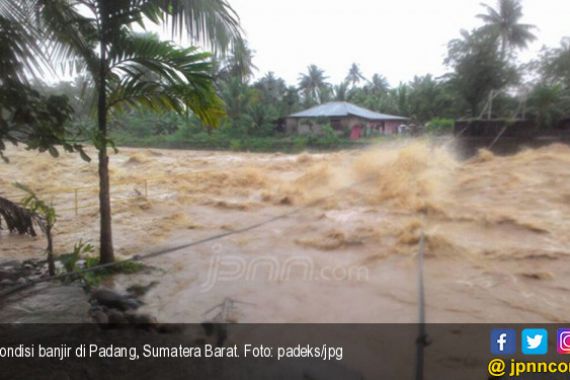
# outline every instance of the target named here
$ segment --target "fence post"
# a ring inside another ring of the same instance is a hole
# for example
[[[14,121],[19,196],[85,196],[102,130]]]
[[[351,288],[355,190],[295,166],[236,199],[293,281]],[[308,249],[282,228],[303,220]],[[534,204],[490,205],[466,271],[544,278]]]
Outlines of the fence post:
[[[78,214],[78,188],[74,189],[74,201],[75,215],[77,218]]]

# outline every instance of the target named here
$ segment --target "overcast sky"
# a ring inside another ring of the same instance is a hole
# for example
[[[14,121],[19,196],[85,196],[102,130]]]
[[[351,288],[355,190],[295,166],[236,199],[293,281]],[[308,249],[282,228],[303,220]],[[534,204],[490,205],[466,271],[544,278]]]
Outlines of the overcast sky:
[[[254,64],[259,68],[257,78],[271,70],[291,84],[296,84],[300,72],[304,72],[309,64],[313,63],[324,69],[334,84],[344,79],[352,62],[359,63],[363,72],[368,78],[374,73],[380,73],[387,77],[391,85],[396,85],[401,81],[409,81],[416,75],[431,74],[442,75],[446,71],[442,62],[445,56],[447,42],[451,39],[458,37],[460,29],[471,29],[480,25],[482,21],[474,16],[483,10],[479,0],[357,0],[346,1],[325,0],[228,0],[239,15],[251,47],[255,52]],[[520,55],[522,60],[528,60],[535,56],[543,45],[557,46],[563,36],[570,36],[570,0],[522,0],[525,15],[522,22],[536,25],[538,40],[525,52]],[[490,4],[495,5],[495,0],[489,0]]]

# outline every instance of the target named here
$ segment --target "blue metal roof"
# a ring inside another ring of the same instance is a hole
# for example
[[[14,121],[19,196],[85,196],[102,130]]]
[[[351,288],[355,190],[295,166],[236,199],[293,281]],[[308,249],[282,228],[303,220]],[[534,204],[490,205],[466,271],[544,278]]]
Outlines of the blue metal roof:
[[[340,117],[355,116],[370,120],[408,120],[408,118],[404,117],[379,113],[363,108],[347,102],[330,102],[313,107],[307,110],[290,115],[291,118],[307,118],[330,117]]]

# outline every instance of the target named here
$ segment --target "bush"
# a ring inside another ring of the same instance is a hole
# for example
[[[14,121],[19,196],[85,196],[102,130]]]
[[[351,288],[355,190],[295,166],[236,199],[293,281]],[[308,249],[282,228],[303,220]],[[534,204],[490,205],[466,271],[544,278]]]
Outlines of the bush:
[[[309,140],[306,136],[302,136],[298,135],[300,136],[295,136],[293,139],[293,149],[296,151],[302,151],[306,149],[309,144]]]
[[[312,135],[310,141],[311,145],[318,148],[329,149],[338,147],[342,141],[333,128],[329,124],[321,125],[321,135]]]
[[[322,124],[321,133],[317,135],[287,135],[276,131],[274,123],[266,122],[257,126],[250,120],[244,117],[231,120],[227,119],[221,127],[208,130],[194,117],[184,118],[180,117],[177,119],[171,115],[165,123],[168,127],[162,126],[158,127],[152,126],[154,121],[143,120],[146,115],[134,113],[126,115],[112,130],[111,136],[116,145],[122,146],[185,149],[227,150],[238,151],[271,152],[275,151],[290,152],[299,152],[308,149],[326,150],[349,146],[353,143],[341,136],[327,123]],[[177,122],[178,128],[171,128],[173,121]]]
[[[231,139],[230,142],[230,149],[234,151],[239,151],[242,149],[242,145],[240,140],[236,139]]]
[[[118,262],[113,266],[83,273],[80,272],[80,277],[88,288],[93,288],[98,287],[105,278],[117,274],[134,274],[140,272],[146,268],[143,263],[132,261],[126,261],[122,262]],[[93,257],[86,257],[85,262],[84,269],[88,270],[99,265],[99,258]]]
[[[455,123],[454,119],[436,118],[430,121],[426,126],[426,132],[430,134],[437,135],[442,135],[452,133]]]

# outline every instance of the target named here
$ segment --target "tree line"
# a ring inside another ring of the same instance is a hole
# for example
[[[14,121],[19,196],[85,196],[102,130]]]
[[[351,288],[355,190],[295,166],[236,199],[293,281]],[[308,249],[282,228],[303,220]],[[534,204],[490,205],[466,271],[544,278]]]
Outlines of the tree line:
[[[298,83],[291,86],[271,72],[256,81],[251,82],[252,70],[227,70],[218,79],[218,86],[233,125],[243,123],[261,131],[266,121],[272,121],[298,110],[330,101],[348,101],[378,112],[407,116],[416,122],[424,124],[435,118],[477,118],[481,117],[506,118],[522,117],[535,119],[541,127],[555,127],[559,119],[570,114],[570,85],[570,37],[563,39],[560,46],[550,48],[544,47],[539,57],[530,62],[519,64],[518,53],[536,39],[534,26],[521,23],[523,9],[519,0],[500,0],[495,7],[482,3],[482,13],[476,16],[482,21],[481,26],[471,31],[463,30],[458,37],[450,41],[447,46],[447,55],[444,62],[449,72],[439,78],[432,75],[416,76],[410,81],[392,87],[381,73],[375,73],[369,79],[364,75],[357,63],[351,65],[344,80],[340,83],[331,83],[325,71],[316,65],[308,66],[306,72],[299,74]],[[242,45],[246,51],[239,53],[252,57],[254,53]]]
[[[451,127],[457,118],[525,118],[534,120],[540,128],[555,128],[561,119],[570,115],[570,37],[563,39],[558,47],[544,47],[539,56],[529,62],[521,63],[518,54],[536,39],[534,26],[522,23],[523,8],[519,0],[499,0],[495,6],[482,4],[481,13],[476,16],[482,24],[471,31],[463,30],[447,44],[447,54],[444,60],[447,73],[439,77],[429,74],[415,77],[410,81],[392,86],[380,72],[366,78],[356,62],[348,68],[345,79],[339,83],[332,83],[324,70],[316,65],[309,65],[306,71],[299,74],[297,83],[288,83],[272,71],[256,79],[255,53],[243,40],[233,46],[224,57],[215,57],[214,80],[217,93],[223,101],[226,115],[218,129],[206,132],[201,122],[195,118],[177,117],[154,119],[146,113],[134,112],[123,116],[114,129],[114,135],[121,144],[152,146],[160,145],[182,147],[263,150],[284,149],[291,146],[302,148],[309,146],[324,147],[328,142],[338,146],[341,140],[329,139],[322,140],[317,137],[285,136],[278,126],[280,120],[294,112],[330,101],[347,101],[378,112],[410,117],[416,124]]]

